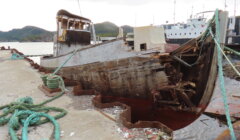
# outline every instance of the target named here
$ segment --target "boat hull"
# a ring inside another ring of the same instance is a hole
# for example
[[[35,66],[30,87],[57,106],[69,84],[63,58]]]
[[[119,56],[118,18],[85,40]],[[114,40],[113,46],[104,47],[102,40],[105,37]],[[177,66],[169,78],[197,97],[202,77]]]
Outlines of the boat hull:
[[[73,58],[68,64],[57,73],[65,78],[77,81],[81,90],[92,90],[100,95],[95,98],[95,104],[100,104],[108,106],[112,103],[121,103],[127,105],[127,115],[123,119],[127,120],[126,126],[130,126],[127,124],[136,124],[141,121],[147,121],[155,122],[171,129],[176,130],[185,127],[197,119],[206,108],[209,103],[215,87],[215,83],[217,75],[217,50],[214,39],[206,33],[206,35],[189,41],[169,54],[160,53],[153,55],[140,55],[137,53],[124,50],[123,42],[116,40],[111,43],[103,44],[96,46],[92,46],[86,49],[79,50]],[[58,66],[72,54],[46,59],[44,61],[45,68],[54,68]],[[220,16],[221,21],[220,26],[221,27],[220,38],[221,43],[224,42],[226,30],[226,14]],[[59,59],[61,61],[51,66],[50,61]],[[211,24],[212,28],[215,29],[215,24]],[[48,60],[50,65],[46,65]]]

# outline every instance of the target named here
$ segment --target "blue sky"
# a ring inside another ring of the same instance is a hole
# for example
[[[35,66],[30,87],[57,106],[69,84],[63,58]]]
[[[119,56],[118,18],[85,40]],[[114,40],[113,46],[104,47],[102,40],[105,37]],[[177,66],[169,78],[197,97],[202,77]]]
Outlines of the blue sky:
[[[95,23],[106,21],[110,21],[120,26],[120,25],[143,26],[152,24],[157,25],[163,24],[169,21],[169,23],[173,23],[174,0],[79,0],[82,16],[89,18]],[[56,14],[59,9],[64,9],[75,14],[80,14],[78,3],[78,0],[2,0],[0,3],[0,18],[1,16],[0,29],[2,31],[6,31],[10,30],[14,28],[21,28],[27,25],[31,25],[40,27],[52,31],[56,30]],[[204,10],[214,10],[217,8],[224,9],[224,0],[176,0],[176,22],[184,22],[190,17],[191,13],[195,14]],[[229,10],[231,15],[233,15],[233,6],[234,0],[227,0],[227,10]],[[236,10],[238,15],[240,14],[240,10]],[[237,8],[240,3],[237,3]]]

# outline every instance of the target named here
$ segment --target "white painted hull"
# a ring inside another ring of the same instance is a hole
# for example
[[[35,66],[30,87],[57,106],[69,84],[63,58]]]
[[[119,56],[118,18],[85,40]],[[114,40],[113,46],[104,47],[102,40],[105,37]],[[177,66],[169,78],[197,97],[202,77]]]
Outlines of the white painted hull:
[[[124,41],[122,39],[118,39],[113,41],[107,42],[100,44],[94,45],[90,45],[84,48],[78,50],[76,54],[66,63],[64,67],[68,67],[82,65],[91,63],[108,61],[125,58],[132,57],[137,55],[137,53],[132,51],[128,51],[128,48],[124,45]],[[62,55],[55,57],[41,58],[40,64],[42,67],[49,68],[55,68],[59,66],[67,60],[72,54],[71,52],[64,55]]]

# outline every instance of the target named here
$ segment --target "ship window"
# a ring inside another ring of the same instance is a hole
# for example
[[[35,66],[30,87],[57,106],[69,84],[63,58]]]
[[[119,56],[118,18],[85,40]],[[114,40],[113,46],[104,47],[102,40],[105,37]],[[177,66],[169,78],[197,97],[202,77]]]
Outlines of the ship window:
[[[181,34],[182,33],[178,34],[181,35]]]
[[[199,33],[202,34],[202,32]]]
[[[177,35],[177,33],[174,34]]]
[[[144,44],[140,44],[140,50],[143,51],[147,50],[147,46],[146,43],[142,43]]]
[[[186,33],[183,34],[186,35]]]
[[[191,35],[191,33],[188,34]]]
[[[61,28],[63,29],[67,29],[67,22],[69,22],[65,19],[62,19],[62,23]]]
[[[171,34],[172,36],[172,33]]]
[[[195,31],[195,36],[197,34]]]
[[[83,26],[83,30],[89,31],[89,25],[88,24],[84,24]]]

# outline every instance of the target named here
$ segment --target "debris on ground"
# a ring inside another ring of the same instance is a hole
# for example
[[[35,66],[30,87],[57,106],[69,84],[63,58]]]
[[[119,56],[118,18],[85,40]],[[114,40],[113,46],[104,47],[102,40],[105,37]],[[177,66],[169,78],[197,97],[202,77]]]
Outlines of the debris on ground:
[[[223,66],[224,74],[225,76],[230,78],[233,79],[240,81],[240,76],[238,75],[237,74],[233,69],[230,64],[227,64]],[[234,65],[239,72],[240,70],[240,62],[235,62]]]

